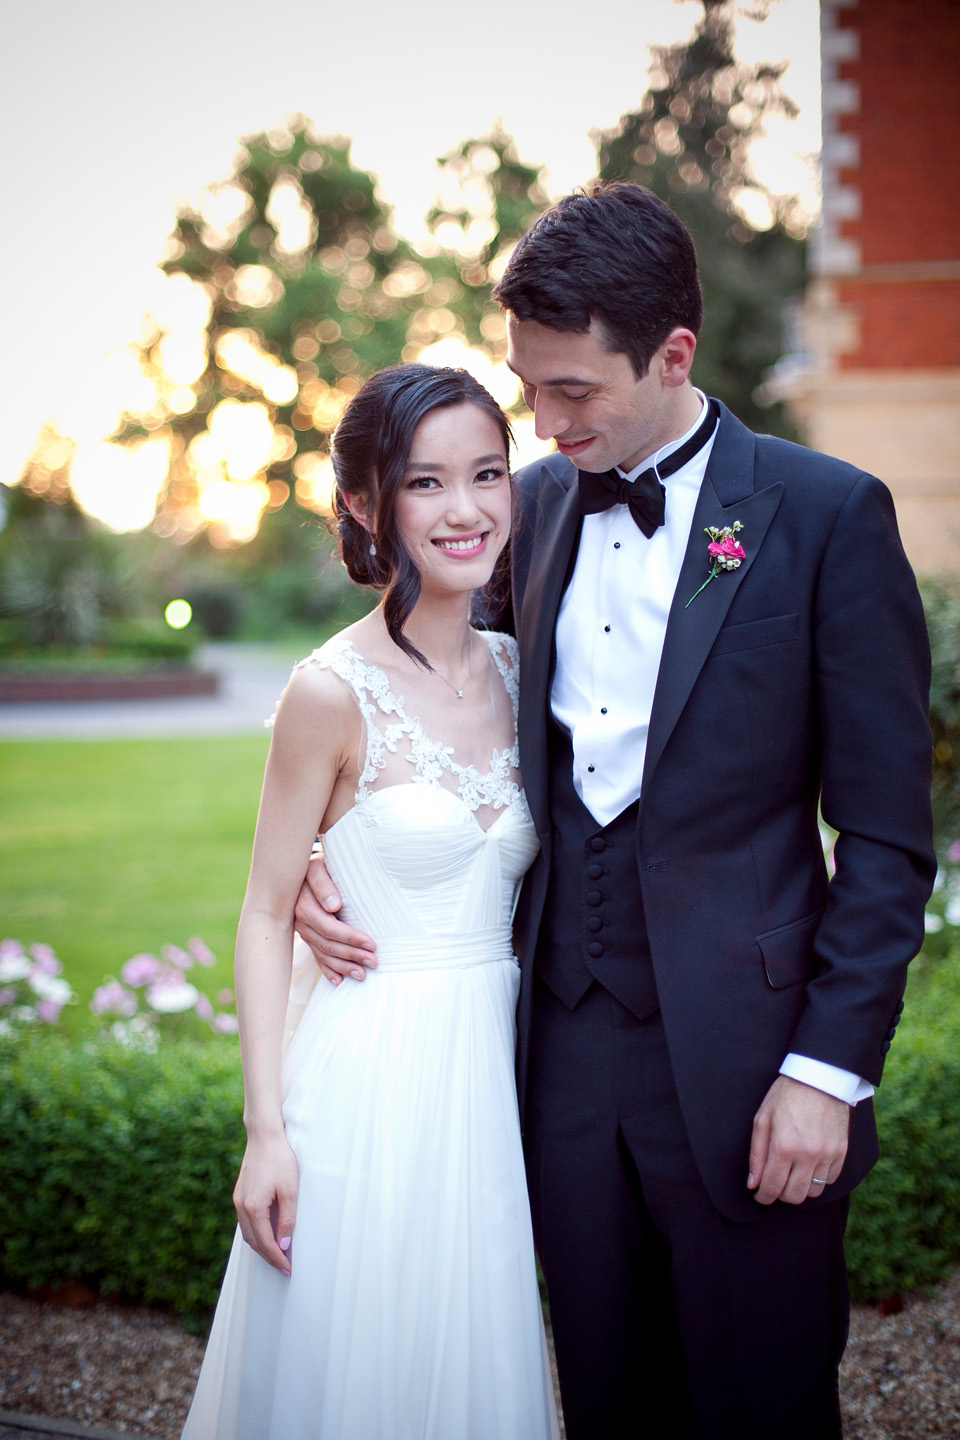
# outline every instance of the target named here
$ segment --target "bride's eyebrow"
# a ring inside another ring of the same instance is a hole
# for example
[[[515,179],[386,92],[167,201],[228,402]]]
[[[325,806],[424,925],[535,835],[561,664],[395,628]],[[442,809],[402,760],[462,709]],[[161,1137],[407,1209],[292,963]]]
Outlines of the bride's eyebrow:
[[[442,471],[451,468],[443,462],[418,461],[409,463],[406,468],[406,472],[431,470]],[[482,466],[497,462],[505,463],[503,455],[497,451],[493,453],[479,457],[468,463],[474,466]]]

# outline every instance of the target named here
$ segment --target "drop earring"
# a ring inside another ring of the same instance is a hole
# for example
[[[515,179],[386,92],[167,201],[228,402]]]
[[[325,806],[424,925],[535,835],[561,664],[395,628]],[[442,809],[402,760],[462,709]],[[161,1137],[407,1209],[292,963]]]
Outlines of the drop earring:
[[[372,539],[369,548],[369,552],[370,556],[375,557],[377,554],[377,548],[375,543]]]

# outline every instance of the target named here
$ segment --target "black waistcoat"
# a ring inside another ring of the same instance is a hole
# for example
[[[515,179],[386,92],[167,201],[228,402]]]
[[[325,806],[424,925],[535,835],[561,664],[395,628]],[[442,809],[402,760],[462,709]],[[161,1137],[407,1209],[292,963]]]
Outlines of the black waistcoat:
[[[548,726],[550,755],[551,878],[536,953],[536,967],[543,980],[562,1002],[572,1010],[595,979],[641,1020],[659,1007],[647,936],[638,872],[637,845],[638,802],[634,802],[606,826],[601,826],[585,807],[574,787],[572,742],[567,732],[551,718]]]

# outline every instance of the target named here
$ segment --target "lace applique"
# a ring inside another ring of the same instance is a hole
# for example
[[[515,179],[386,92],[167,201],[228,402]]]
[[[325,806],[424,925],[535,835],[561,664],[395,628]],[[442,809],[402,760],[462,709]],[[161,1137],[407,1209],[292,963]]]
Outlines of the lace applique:
[[[312,663],[331,669],[351,688],[365,722],[366,750],[355,798],[357,809],[371,819],[367,803],[374,780],[387,763],[387,753],[397,753],[404,741],[410,748],[405,758],[415,767],[411,782],[439,787],[447,775],[457,781],[457,792],[466,807],[474,812],[484,806],[499,810],[521,798],[520,787],[510,774],[519,766],[518,745],[492,752],[490,772],[482,775],[473,765],[461,766],[453,759],[453,748],[426,736],[418,717],[405,715],[403,696],[393,695],[386,673],[377,666],[367,664],[349,642],[335,638],[294,666],[295,670]],[[519,693],[517,644],[512,637],[491,632],[478,632],[485,640],[507,690],[516,723]],[[378,714],[396,717],[381,729],[377,722]]]

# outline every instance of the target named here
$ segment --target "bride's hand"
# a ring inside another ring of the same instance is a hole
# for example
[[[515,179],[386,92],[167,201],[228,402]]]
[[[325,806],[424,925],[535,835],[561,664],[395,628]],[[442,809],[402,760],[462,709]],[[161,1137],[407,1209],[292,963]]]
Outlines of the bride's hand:
[[[248,1140],[233,1198],[244,1240],[271,1265],[288,1275],[292,1272],[289,1251],[295,1223],[299,1180],[297,1160],[282,1133],[268,1140]]]

